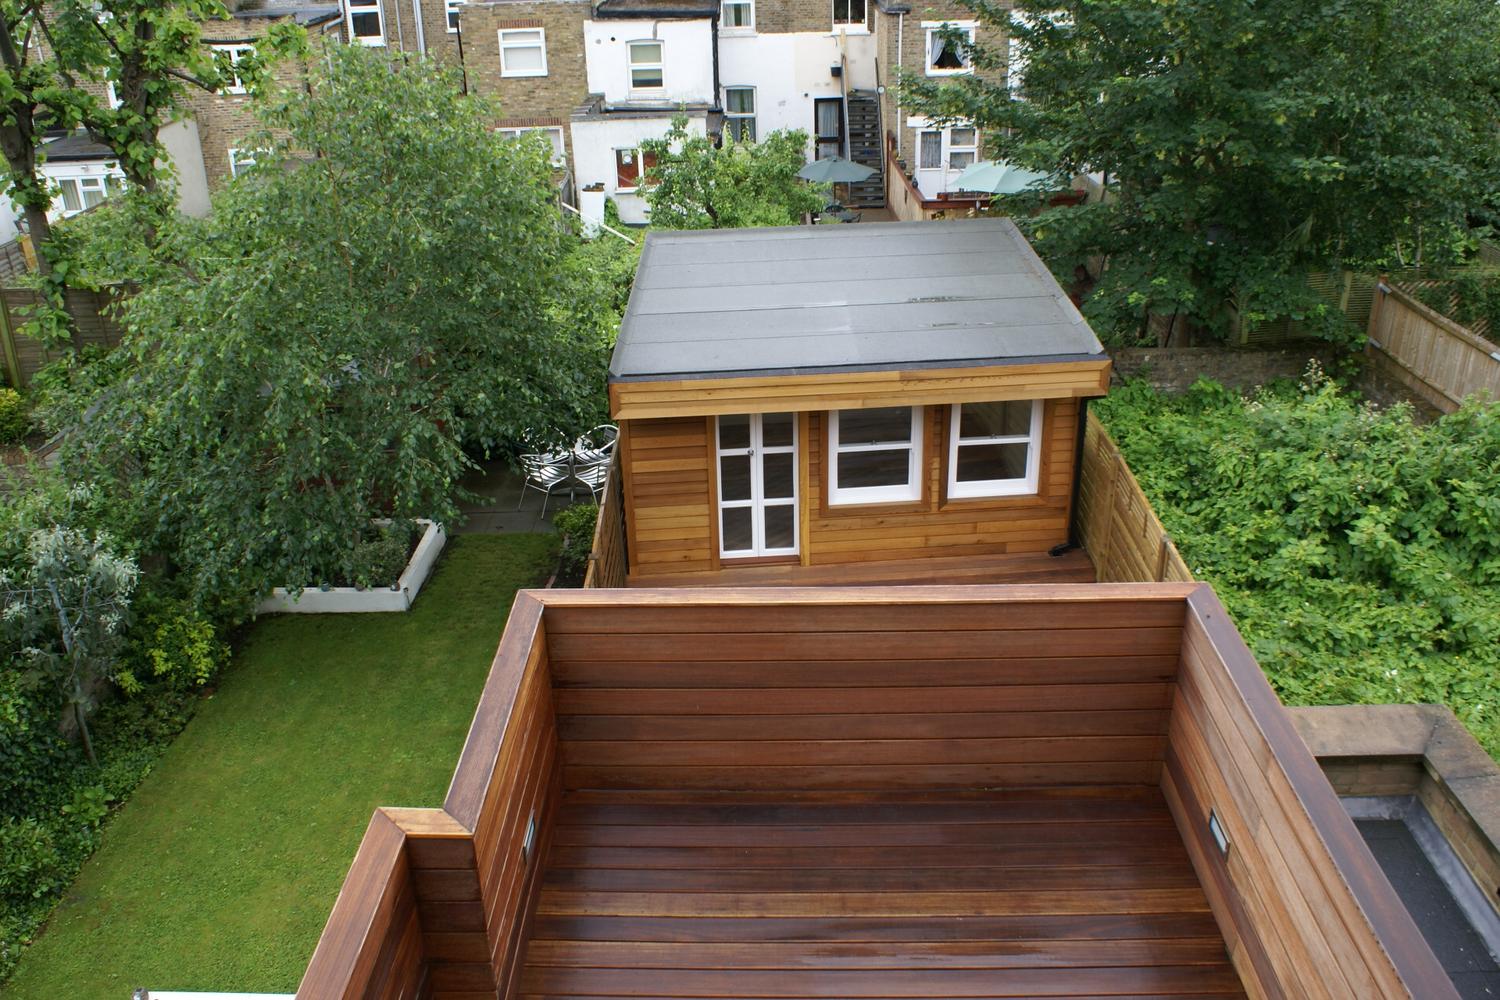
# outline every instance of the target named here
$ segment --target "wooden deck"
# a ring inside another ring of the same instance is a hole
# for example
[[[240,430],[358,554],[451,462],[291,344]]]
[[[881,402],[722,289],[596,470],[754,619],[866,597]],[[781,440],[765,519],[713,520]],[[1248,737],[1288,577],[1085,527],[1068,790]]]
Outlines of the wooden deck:
[[[682,573],[631,574],[628,584],[633,587],[828,586],[859,586],[956,584],[1093,583],[1096,579],[1093,563],[1083,550],[1075,549],[1055,557],[1043,553],[880,561],[818,566],[791,564],[768,564],[734,567],[713,571]]]
[[[1158,788],[1135,786],[959,793],[770,793],[574,792],[567,794],[553,837],[519,991],[524,997],[916,998],[1155,996],[1231,997],[1244,995],[1203,891]]]

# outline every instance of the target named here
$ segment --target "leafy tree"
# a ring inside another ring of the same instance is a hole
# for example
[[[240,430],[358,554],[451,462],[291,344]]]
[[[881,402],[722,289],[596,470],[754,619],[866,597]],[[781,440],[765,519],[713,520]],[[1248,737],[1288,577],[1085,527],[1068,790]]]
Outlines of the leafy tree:
[[[4,623],[12,635],[18,657],[44,678],[55,684],[72,709],[89,762],[98,764],[87,722],[97,682],[112,678],[137,574],[136,563],[113,552],[107,539],[59,525],[34,532],[28,544],[26,569],[21,573],[0,572],[0,589],[5,595]]]
[[[113,150],[128,181],[144,194],[156,193],[164,164],[159,131],[185,109],[189,90],[219,91],[238,79],[254,94],[262,85],[269,63],[304,50],[305,32],[289,24],[275,24],[253,53],[231,66],[226,55],[213,51],[202,39],[201,23],[230,17],[223,0],[58,0],[51,0],[47,7],[47,40],[57,53],[58,74],[76,93],[80,120],[92,137]],[[118,104],[102,99],[104,84],[112,85]]]
[[[42,4],[36,0],[0,0],[0,151],[5,159],[0,184],[20,209],[37,253],[37,275],[45,306],[37,317],[37,332],[44,340],[71,342],[76,349],[82,346],[81,336],[66,311],[67,262],[56,258],[48,215],[53,193],[40,172],[44,136],[48,130],[74,127],[77,122],[77,98],[59,79],[56,60],[42,43],[45,27]]]
[[[727,133],[718,147],[709,136],[688,134],[686,116],[677,116],[665,138],[642,141],[642,155],[655,157],[656,166],[647,173],[654,186],[647,191],[652,226],[668,229],[694,229],[797,225],[805,214],[819,210],[826,203],[825,191],[798,178],[796,172],[805,165],[806,132],[777,130],[754,142],[737,142]]]
[[[1235,306],[1242,321],[1323,311],[1304,281],[1310,271],[1424,257],[1494,191],[1500,152],[1500,7],[1489,0],[1370,0],[1308,3],[1303,0],[1019,0],[1013,26],[1004,5],[964,0],[983,21],[1010,32],[1023,73],[1018,91],[980,75],[941,81],[908,81],[909,99],[929,116],[972,119],[985,129],[992,154],[1038,169],[1103,173],[1111,195],[1101,203],[1045,211],[1030,223],[1031,234],[1056,267],[1067,272],[1090,255],[1108,255],[1108,266],[1087,307],[1103,331],[1128,339],[1149,314],[1180,314],[1213,331],[1225,331]],[[1007,64],[1004,49],[980,46],[977,63],[997,73]]]
[[[607,346],[597,332],[561,323],[569,293],[558,266],[568,239],[554,202],[550,169],[542,149],[493,134],[494,108],[461,95],[452,72],[424,60],[396,63],[360,46],[334,46],[314,63],[307,91],[289,91],[264,109],[267,155],[221,195],[207,220],[174,220],[161,231],[158,273],[122,310],[131,370],[102,389],[66,460],[75,474],[112,477],[114,492],[130,499],[143,542],[181,567],[200,605],[227,599],[235,612],[273,585],[305,586],[351,578],[354,546],[374,516],[456,518],[455,483],[471,464],[463,446],[496,447],[537,432],[575,433],[598,421]]]

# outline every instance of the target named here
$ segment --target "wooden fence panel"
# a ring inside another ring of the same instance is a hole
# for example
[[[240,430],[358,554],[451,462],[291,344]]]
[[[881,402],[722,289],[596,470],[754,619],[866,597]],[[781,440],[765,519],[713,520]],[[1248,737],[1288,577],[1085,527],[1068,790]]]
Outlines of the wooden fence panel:
[[[595,530],[593,544],[583,586],[587,588],[622,588],[626,586],[627,570],[626,531],[621,468],[621,450],[617,447],[611,459]]]
[[[0,287],[0,360],[4,363],[7,380],[14,386],[24,388],[42,367],[61,356],[59,352],[50,350],[39,341],[22,332],[38,299],[37,293],[33,289],[16,287]],[[116,297],[111,293],[82,290],[69,290],[67,299],[69,311],[78,327],[84,346],[114,347],[121,341],[122,331],[110,313]]]
[[[1194,578],[1155,513],[1117,446],[1092,412],[1087,419],[1078,506],[1078,523],[1081,542],[1093,561],[1099,582],[1188,582]]]
[[[1392,358],[1412,378],[1407,383],[1438,408],[1451,413],[1468,397],[1487,393],[1491,400],[1500,400],[1500,347],[1431,309],[1400,289],[1383,282],[1378,289],[1367,332],[1372,346]]]

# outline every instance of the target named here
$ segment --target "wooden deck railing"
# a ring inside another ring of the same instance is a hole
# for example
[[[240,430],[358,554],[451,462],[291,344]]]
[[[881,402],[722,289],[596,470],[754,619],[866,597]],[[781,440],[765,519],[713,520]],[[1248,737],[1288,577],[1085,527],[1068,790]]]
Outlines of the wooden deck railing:
[[[612,455],[595,529],[593,544],[583,584],[584,588],[613,588],[626,586],[627,572],[626,532],[621,463],[621,448],[617,447]]]
[[[1382,281],[1377,289],[1368,327],[1370,346],[1396,362],[1407,377],[1402,379],[1440,410],[1450,413],[1470,397],[1486,393],[1491,400],[1500,400],[1500,347],[1421,303],[1402,290]]]
[[[1095,415],[1088,414],[1081,467],[1077,517],[1081,543],[1093,561],[1098,582],[1136,582],[1191,581],[1194,577],[1160,522],[1119,449]]]

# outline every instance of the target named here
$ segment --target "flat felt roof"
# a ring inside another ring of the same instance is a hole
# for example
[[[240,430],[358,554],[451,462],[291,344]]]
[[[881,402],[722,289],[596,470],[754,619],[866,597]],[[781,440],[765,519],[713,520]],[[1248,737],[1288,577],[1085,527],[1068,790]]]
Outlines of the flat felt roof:
[[[1103,358],[1103,346],[1010,219],[975,220],[648,233],[611,364],[611,380],[688,379],[825,372],[924,369]]]

